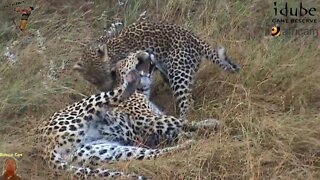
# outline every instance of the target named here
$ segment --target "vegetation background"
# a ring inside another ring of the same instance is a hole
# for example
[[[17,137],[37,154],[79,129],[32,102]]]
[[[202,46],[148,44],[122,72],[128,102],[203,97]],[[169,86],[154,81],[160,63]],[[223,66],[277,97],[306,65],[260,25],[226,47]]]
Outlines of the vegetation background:
[[[51,0],[26,0],[19,7],[35,6],[27,27],[28,35],[22,36],[12,20],[19,24],[20,14],[13,11],[15,7],[3,8],[14,1],[2,0],[0,8],[0,133],[0,153],[22,153],[24,157],[17,157],[19,166],[18,174],[29,179],[70,179],[55,175],[39,157],[40,147],[34,144],[33,128],[42,121],[46,120],[56,111],[88,95],[99,92],[70,68],[79,59],[82,45],[104,34],[104,28],[108,28],[112,22],[120,20],[126,26],[135,21],[141,12],[146,11],[151,21],[165,21],[183,26],[215,46],[224,45],[235,62],[240,64],[243,70],[238,74],[228,74],[223,72],[209,62],[204,61],[198,73],[194,89],[195,109],[188,119],[195,121],[212,117],[221,120],[221,126],[217,132],[209,134],[209,138],[201,139],[190,149],[152,161],[118,163],[113,165],[125,171],[133,171],[157,179],[320,179],[320,40],[319,36],[288,36],[270,37],[273,17],[273,1],[269,0],[150,0],[130,0],[122,5],[116,0],[77,1]],[[155,83],[153,99],[168,114],[177,114],[170,89],[158,78]],[[307,7],[317,7],[317,18],[320,22],[320,3],[316,0],[306,0],[302,3]],[[319,24],[292,24],[286,28],[319,28]],[[288,0],[289,6],[295,6],[301,2]],[[283,6],[286,1],[278,1],[278,6]]]

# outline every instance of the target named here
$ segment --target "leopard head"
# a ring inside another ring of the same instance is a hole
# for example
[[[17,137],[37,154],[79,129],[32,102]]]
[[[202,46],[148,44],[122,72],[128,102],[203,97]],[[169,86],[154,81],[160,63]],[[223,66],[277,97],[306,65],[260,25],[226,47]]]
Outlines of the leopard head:
[[[110,70],[108,64],[108,57],[106,53],[105,45],[94,43],[85,48],[79,61],[73,66],[73,70],[77,71],[81,76],[91,84],[92,84],[102,91],[108,91],[112,89],[116,86],[115,76],[110,76]]]
[[[151,50],[142,51],[138,51],[130,54],[125,58],[119,61],[115,64],[111,63],[107,53],[106,45],[97,44],[93,44],[86,48],[83,53],[81,58],[73,67],[73,69],[80,73],[81,76],[90,83],[97,87],[100,91],[108,91],[123,83],[126,76],[128,72],[135,69],[139,74],[139,85],[138,90],[143,92],[144,94],[149,95],[150,93],[151,79],[151,75],[154,70],[154,66],[155,60],[154,56]]]

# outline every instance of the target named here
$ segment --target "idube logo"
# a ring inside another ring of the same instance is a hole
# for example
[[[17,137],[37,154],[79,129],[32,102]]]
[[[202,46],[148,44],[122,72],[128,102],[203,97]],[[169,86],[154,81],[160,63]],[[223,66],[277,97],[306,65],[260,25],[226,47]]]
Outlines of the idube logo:
[[[319,36],[319,31],[317,25],[318,20],[317,19],[318,15],[317,14],[317,10],[312,4],[308,4],[305,2],[299,2],[293,3],[295,2],[290,1],[290,3],[286,2],[281,2],[273,2],[273,7],[271,11],[274,16],[272,22],[271,35],[274,36]],[[270,34],[270,30],[269,27],[267,33]],[[281,31],[279,30],[281,26]],[[270,27],[270,24],[267,26]]]
[[[278,17],[272,20],[273,23],[317,23],[316,15],[317,9],[314,7],[308,7],[301,2],[300,2],[298,7],[294,7],[293,5],[289,5],[286,1],[284,6],[278,5],[277,2],[274,2],[274,6],[273,11],[274,9],[274,15]]]

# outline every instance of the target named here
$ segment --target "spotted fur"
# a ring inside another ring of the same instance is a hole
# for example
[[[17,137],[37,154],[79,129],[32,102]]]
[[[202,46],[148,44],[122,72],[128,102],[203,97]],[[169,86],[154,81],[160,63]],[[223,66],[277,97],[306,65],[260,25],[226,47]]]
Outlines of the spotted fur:
[[[132,174],[126,174],[122,171],[100,168],[102,164],[120,161],[153,159],[160,155],[165,154],[188,147],[193,140],[189,140],[182,144],[161,149],[157,148],[150,148],[135,146],[141,142],[143,146],[152,145],[156,145],[166,140],[172,140],[183,132],[184,121],[173,117],[155,113],[147,104],[143,105],[129,99],[144,98],[141,100],[148,100],[147,96],[141,92],[135,90],[142,85],[141,80],[147,72],[150,72],[153,56],[147,52],[138,52],[131,54],[124,60],[118,63],[115,76],[118,76],[120,82],[116,88],[110,91],[93,95],[69,106],[62,110],[55,113],[49,120],[44,122],[39,128],[38,132],[44,147],[44,152],[43,156],[48,162],[51,167],[57,170],[65,170],[73,172],[75,177],[82,179],[90,177],[110,177],[112,178],[121,176],[142,179],[145,177]],[[129,66],[121,65],[121,62],[125,63],[132,62]]]
[[[110,76],[110,69],[115,66],[116,62],[126,57],[129,53],[139,50],[151,49],[157,59],[156,66],[161,72],[164,78],[169,84],[177,100],[178,105],[180,109],[180,117],[184,119],[190,109],[193,105],[192,88],[194,76],[198,69],[202,58],[206,58],[216,64],[225,71],[230,72],[238,72],[241,68],[232,62],[227,56],[225,47],[215,48],[199,38],[191,32],[177,25],[143,21],[139,21],[123,29],[120,34],[111,39],[105,36],[97,40],[92,46],[104,44],[107,49],[104,58],[105,61],[101,61],[101,58],[95,58],[86,48],[79,62],[89,70],[93,71],[94,73],[81,72],[82,76],[86,79],[92,79],[101,83],[96,83],[99,89],[104,90],[112,87],[105,84]],[[97,64],[92,65],[93,62]]]

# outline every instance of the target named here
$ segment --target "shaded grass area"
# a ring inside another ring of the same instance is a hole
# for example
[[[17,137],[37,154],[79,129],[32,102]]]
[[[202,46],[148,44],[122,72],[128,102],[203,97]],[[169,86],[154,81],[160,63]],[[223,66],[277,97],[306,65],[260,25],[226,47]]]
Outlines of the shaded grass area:
[[[151,21],[165,21],[178,24],[191,30],[215,46],[222,45],[228,49],[229,56],[243,68],[239,74],[229,74],[222,72],[214,65],[204,60],[198,73],[194,89],[195,109],[189,116],[189,120],[198,120],[213,117],[221,121],[221,127],[216,133],[204,132],[206,134],[189,150],[159,158],[155,161],[121,163],[107,166],[143,174],[155,179],[320,179],[320,113],[320,98],[319,89],[320,73],[317,69],[320,65],[319,57],[320,43],[319,37],[307,36],[282,36],[275,38],[268,36],[271,25],[273,2],[260,0],[238,1],[209,0],[199,1],[176,0],[154,1],[131,0],[125,6],[119,6],[116,1],[96,1],[92,3],[85,1],[26,1],[36,8],[32,14],[27,28],[31,35],[23,37],[10,21],[11,16],[18,22],[20,16],[7,9],[0,11],[1,28],[0,33],[0,60],[0,152],[21,152],[24,157],[18,158],[20,175],[34,179],[57,178],[38,157],[40,148],[33,144],[34,135],[32,130],[36,125],[50,117],[53,113],[69,104],[97,91],[70,69],[80,56],[82,45],[103,34],[103,29],[115,20],[122,19],[125,25],[131,24],[145,9]],[[167,113],[177,115],[170,89],[157,76],[152,99]],[[17,57],[14,63],[8,61],[4,54],[9,45]],[[39,51],[41,44],[37,34],[38,29],[44,41],[45,50]],[[312,6],[320,6],[314,1],[310,0],[303,3]],[[294,28],[311,27],[315,25],[298,25]],[[67,177],[59,176],[60,179],[70,179]],[[2,1],[3,5],[10,1]]]

